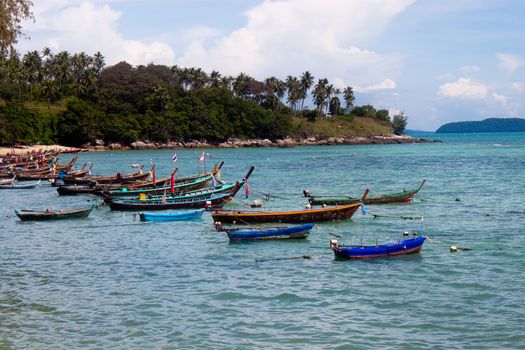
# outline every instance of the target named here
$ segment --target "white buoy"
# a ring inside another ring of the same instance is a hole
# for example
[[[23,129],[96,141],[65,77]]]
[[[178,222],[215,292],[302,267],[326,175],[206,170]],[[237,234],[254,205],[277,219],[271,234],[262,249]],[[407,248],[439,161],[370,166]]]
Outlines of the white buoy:
[[[453,244],[450,248],[450,252],[456,252],[458,251],[458,247],[454,245]]]
[[[308,205],[305,205],[306,210],[307,209],[311,209],[312,206],[310,204],[306,204]]]

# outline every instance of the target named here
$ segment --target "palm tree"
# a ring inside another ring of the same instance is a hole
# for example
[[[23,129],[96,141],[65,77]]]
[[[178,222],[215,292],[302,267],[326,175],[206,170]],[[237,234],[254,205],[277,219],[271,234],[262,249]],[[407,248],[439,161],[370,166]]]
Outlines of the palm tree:
[[[353,104],[355,99],[353,89],[352,87],[348,86],[343,91],[343,97],[346,104],[345,111],[346,114],[348,115],[353,107]]]
[[[34,50],[36,51],[31,51],[25,54],[23,58],[23,62],[24,68],[27,73],[26,75],[28,79],[30,86],[30,92],[32,100],[33,98],[33,88],[39,84],[41,80],[42,74],[42,61],[38,51]]]
[[[285,85],[286,83],[287,93],[287,101],[290,105],[292,115],[295,115],[297,110],[297,103],[300,99],[301,94],[300,83],[298,79],[289,75],[286,80]]]
[[[233,91],[235,94],[237,96],[244,99],[246,97],[248,90],[248,82],[253,79],[245,73],[242,72],[234,79],[233,84]]]
[[[317,115],[317,117],[321,117],[324,113],[324,109],[326,104],[328,79],[324,78],[323,79],[319,79],[317,84],[314,86],[313,97],[314,104],[316,105]]]
[[[51,79],[47,77],[46,76],[42,82],[40,90],[40,94],[45,98],[47,102],[49,115],[51,115],[51,103],[55,100],[56,96],[56,82]]]
[[[304,101],[307,96],[309,89],[313,86],[314,78],[309,71],[306,71],[302,74],[300,82],[300,86],[301,94],[300,92],[301,104],[300,108],[301,110],[301,115],[302,117],[304,106]]]
[[[210,73],[209,78],[209,86],[213,88],[217,88],[220,87],[221,78],[221,74],[217,71],[214,70]]]

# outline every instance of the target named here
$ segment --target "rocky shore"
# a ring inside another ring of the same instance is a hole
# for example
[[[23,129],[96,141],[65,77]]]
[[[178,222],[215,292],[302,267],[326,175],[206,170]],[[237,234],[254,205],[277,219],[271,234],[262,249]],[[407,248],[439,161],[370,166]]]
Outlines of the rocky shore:
[[[117,143],[105,144],[102,140],[98,140],[93,144],[88,144],[84,145],[80,148],[55,145],[39,145],[8,147],[0,147],[0,156],[5,155],[14,151],[18,154],[24,154],[34,152],[40,152],[44,151],[58,153],[73,153],[85,151],[128,150],[142,150],[165,149],[188,148],[233,148],[256,147],[272,147],[289,148],[299,146],[338,145],[356,145],[379,144],[397,144],[416,143],[437,142],[424,139],[419,139],[404,135],[401,136],[392,134],[386,135],[379,135],[368,137],[337,137],[321,138],[311,137],[300,139],[287,138],[275,140],[263,139],[241,139],[231,138],[225,142],[217,143],[212,143],[205,140],[194,140],[187,142],[175,142],[161,143],[145,141],[138,141],[134,142],[129,145],[124,145]]]
[[[287,138],[275,140],[263,139],[240,139],[232,138],[220,143],[212,143],[205,140],[194,140],[187,142],[175,142],[161,143],[145,141],[138,141],[134,142],[129,145],[122,145],[118,143],[113,143],[106,146],[102,140],[97,141],[94,146],[89,144],[82,146],[88,150],[127,150],[131,149],[138,150],[161,149],[190,148],[233,148],[256,147],[275,147],[286,148],[300,146],[335,145],[355,145],[378,144],[396,144],[417,143],[434,142],[426,139],[419,139],[404,135],[399,135],[389,134],[387,135],[379,135],[368,137],[337,137],[321,138],[311,137],[300,139]]]

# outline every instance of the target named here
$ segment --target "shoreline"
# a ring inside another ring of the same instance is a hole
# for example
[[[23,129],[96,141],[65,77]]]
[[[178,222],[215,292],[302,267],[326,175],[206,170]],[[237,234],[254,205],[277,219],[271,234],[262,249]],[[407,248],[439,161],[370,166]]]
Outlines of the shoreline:
[[[106,146],[101,140],[97,140],[96,145],[85,145],[82,147],[72,147],[57,145],[39,145],[8,147],[0,147],[0,156],[4,156],[10,153],[14,150],[16,154],[28,154],[32,152],[53,152],[58,154],[96,151],[119,150],[154,150],[188,148],[245,148],[266,147],[289,148],[300,146],[359,145],[424,143],[439,142],[425,139],[420,139],[405,135],[399,135],[389,134],[387,135],[378,135],[367,137],[335,137],[321,138],[311,137],[299,139],[290,138],[280,139],[273,141],[266,139],[240,139],[232,138],[225,142],[215,143],[210,143],[205,140],[194,140],[187,142],[173,142],[163,143],[143,141],[138,141],[134,142],[129,145],[123,145],[119,143],[112,143]]]

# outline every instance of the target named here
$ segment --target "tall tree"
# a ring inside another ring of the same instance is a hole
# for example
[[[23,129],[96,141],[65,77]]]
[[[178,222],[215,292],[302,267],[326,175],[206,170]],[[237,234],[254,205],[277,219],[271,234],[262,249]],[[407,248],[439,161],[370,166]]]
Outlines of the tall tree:
[[[399,114],[394,116],[392,122],[393,130],[395,134],[400,135],[404,134],[407,123],[408,118],[409,117],[405,116],[404,111]]]
[[[34,19],[31,10],[33,3],[29,0],[0,0],[0,61],[5,60],[9,55],[10,51],[14,51],[14,45],[16,44],[19,37],[24,35],[21,30],[22,29],[20,23],[26,19]]]
[[[355,98],[354,95],[353,88],[349,86],[343,90],[343,97],[346,104],[345,108],[345,112],[347,115],[350,114],[351,111],[353,107]]]
[[[300,93],[301,103],[300,107],[301,111],[301,115],[302,117],[304,106],[304,101],[306,98],[308,94],[308,92],[313,85],[314,79],[313,75],[308,71],[306,71],[301,75],[300,84],[300,89],[301,89]]]

